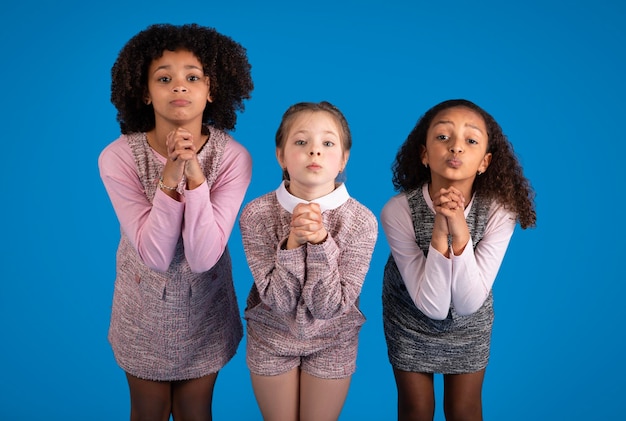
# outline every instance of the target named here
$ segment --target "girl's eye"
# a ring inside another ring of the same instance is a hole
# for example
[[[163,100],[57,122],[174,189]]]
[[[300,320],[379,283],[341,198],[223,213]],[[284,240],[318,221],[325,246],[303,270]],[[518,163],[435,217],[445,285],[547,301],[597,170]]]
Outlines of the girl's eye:
[[[189,76],[188,80],[192,81],[196,81],[200,80],[200,77],[199,77],[195,75],[191,75],[193,76]]]
[[[443,135],[439,135],[435,138],[438,140],[439,140],[443,141],[448,140],[449,136],[445,135],[441,134]]]
[[[162,83],[166,83],[170,81],[170,78],[166,76],[162,76],[157,79],[157,81]]]
[[[297,145],[305,145],[306,142],[303,140],[296,140],[295,143]]]
[[[335,145],[334,142],[330,141],[324,141],[323,144],[324,146],[331,147]]]
[[[469,140],[468,138],[468,143],[473,144],[477,144],[479,143],[475,140],[470,138]]]

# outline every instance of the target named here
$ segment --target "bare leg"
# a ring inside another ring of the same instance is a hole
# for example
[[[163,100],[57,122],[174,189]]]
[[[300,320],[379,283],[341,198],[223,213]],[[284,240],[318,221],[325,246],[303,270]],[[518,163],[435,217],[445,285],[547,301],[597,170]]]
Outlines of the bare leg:
[[[251,374],[252,384],[256,399],[262,414],[264,421],[298,421],[299,393],[300,372],[299,368],[295,368],[288,372],[275,376],[263,376]]]
[[[347,395],[350,384],[351,377],[340,379],[323,379],[315,377],[307,373],[302,372],[300,377],[301,381],[300,390],[300,421],[336,421],[339,417]]]
[[[129,385],[131,405],[131,410],[130,421],[168,421],[170,416],[171,408],[171,386],[170,382],[163,382],[151,381],[138,378],[126,373],[127,379]]]
[[[172,387],[172,412],[174,420],[179,421],[212,421],[212,400],[214,387],[218,373],[214,373],[197,379],[173,382]]]
[[[433,374],[408,372],[394,369],[394,374],[398,392],[398,421],[432,421],[434,417],[435,401],[434,391]]]
[[[466,374],[448,375],[444,375],[444,412],[448,421],[482,421],[482,388],[485,371],[484,369],[478,372]]]

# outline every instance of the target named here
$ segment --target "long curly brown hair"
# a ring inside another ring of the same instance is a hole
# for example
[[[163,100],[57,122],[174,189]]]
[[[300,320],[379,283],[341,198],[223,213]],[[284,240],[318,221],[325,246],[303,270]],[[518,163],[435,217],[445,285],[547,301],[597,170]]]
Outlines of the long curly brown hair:
[[[234,130],[237,118],[237,111],[244,111],[243,101],[249,98],[254,86],[251,77],[251,66],[248,61],[246,51],[241,45],[212,28],[191,24],[177,26],[169,24],[156,24],[148,27],[130,39],[120,52],[112,68],[111,101],[117,110],[117,118],[122,134],[151,131],[155,125],[155,119],[153,107],[144,103],[148,80],[147,74],[152,61],[161,57],[164,51],[188,50],[194,54],[203,65],[204,74],[210,78],[210,91],[213,102],[208,102],[203,115],[203,125],[210,125],[223,130]],[[203,133],[207,133],[208,129],[203,127]]]
[[[433,120],[438,113],[444,110],[455,107],[465,107],[474,111],[481,115],[485,123],[488,134],[488,142],[487,151],[493,155],[487,171],[474,180],[473,191],[482,196],[496,200],[508,209],[516,213],[518,222],[523,229],[536,226],[536,213],[534,203],[535,194],[527,178],[523,175],[523,171],[511,144],[503,133],[501,127],[490,114],[477,105],[465,99],[453,99],[439,103],[427,111],[420,119],[399,149],[392,167],[392,181],[395,189],[399,191],[406,191],[418,188],[431,181],[430,169],[422,164],[420,159],[422,150],[426,145],[427,132]]]

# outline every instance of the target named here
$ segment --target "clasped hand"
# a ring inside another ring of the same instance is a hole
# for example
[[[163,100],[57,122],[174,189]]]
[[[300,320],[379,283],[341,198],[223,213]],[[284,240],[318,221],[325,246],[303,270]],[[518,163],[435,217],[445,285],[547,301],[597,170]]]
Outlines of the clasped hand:
[[[184,128],[180,127],[168,133],[166,140],[166,144],[168,159],[163,172],[164,183],[168,185],[177,185],[184,176],[186,178],[188,189],[192,189],[203,183],[205,178],[197,158],[197,152],[192,133]]]
[[[464,212],[465,208],[465,197],[459,190],[453,187],[442,188],[433,194],[432,200],[436,215],[433,230],[432,242],[437,244],[436,248],[443,250],[447,249],[448,236],[452,236],[452,246],[455,252],[463,249],[467,243],[469,236],[469,232],[465,218]]]
[[[443,188],[436,192],[432,198],[436,213],[439,213],[448,218],[458,217],[459,215],[463,216],[465,205],[465,199],[462,193],[454,187],[447,188]]]
[[[322,213],[319,204],[315,203],[300,203],[294,208],[290,225],[290,232],[287,243],[287,248],[290,249],[296,248],[308,242],[314,244],[318,244],[322,242],[326,239],[328,234],[323,224]]]

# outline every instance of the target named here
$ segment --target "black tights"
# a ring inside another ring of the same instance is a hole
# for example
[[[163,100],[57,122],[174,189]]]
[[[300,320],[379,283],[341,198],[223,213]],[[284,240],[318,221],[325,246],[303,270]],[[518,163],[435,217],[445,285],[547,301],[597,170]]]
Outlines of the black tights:
[[[482,400],[481,393],[485,370],[467,374],[443,375],[444,387],[444,413],[447,421],[482,421]],[[433,374],[407,372],[394,369],[394,373],[398,391],[398,421],[432,421],[434,417],[435,405]]]
[[[126,373],[130,391],[131,409],[130,421],[168,421],[172,414],[174,421],[212,421],[212,399],[217,373],[196,379],[180,381],[151,381],[138,378]]]

